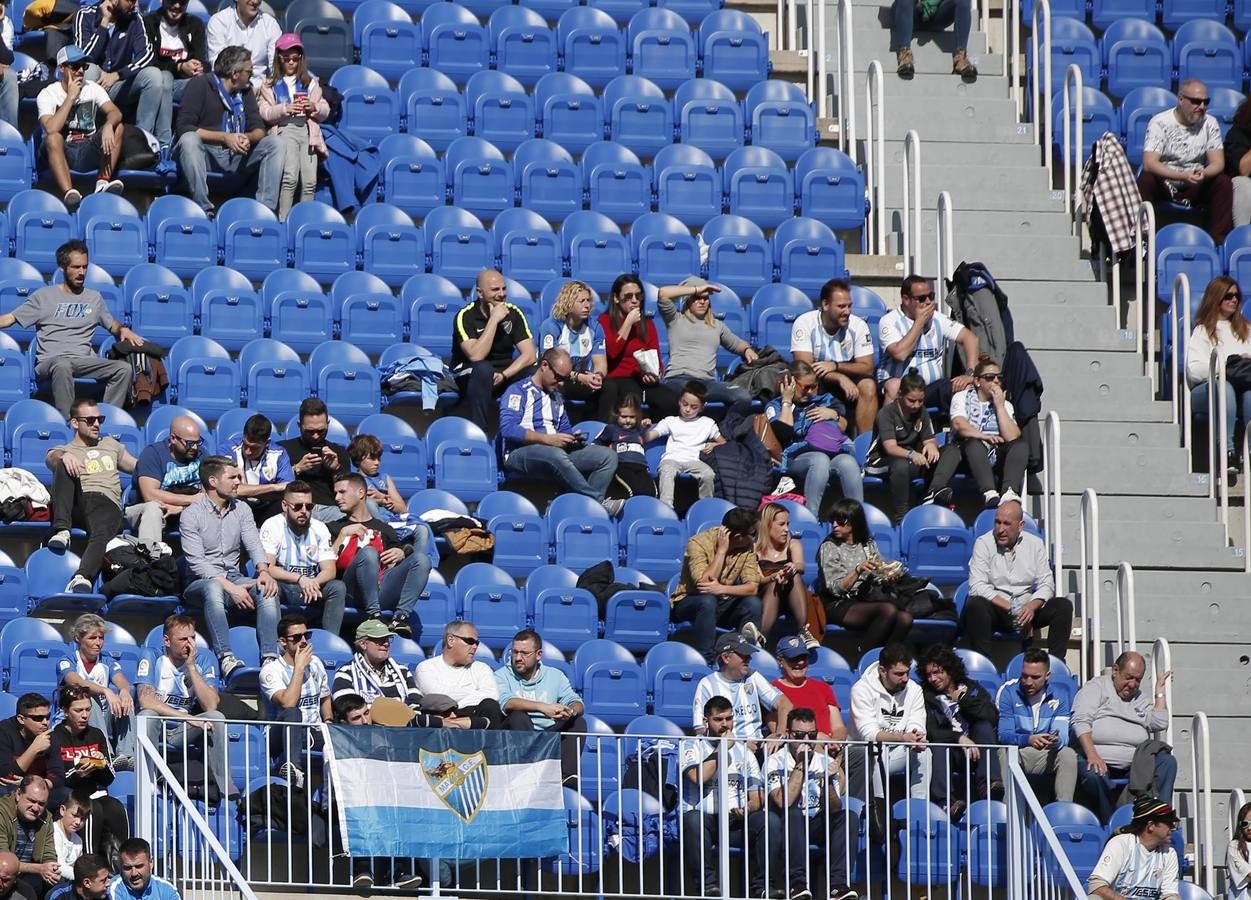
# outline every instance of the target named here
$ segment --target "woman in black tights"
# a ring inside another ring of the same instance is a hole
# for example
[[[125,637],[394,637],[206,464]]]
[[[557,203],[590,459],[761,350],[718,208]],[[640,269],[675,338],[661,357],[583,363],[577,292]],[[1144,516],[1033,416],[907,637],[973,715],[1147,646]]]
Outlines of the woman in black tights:
[[[870,532],[862,506],[858,501],[844,498],[836,502],[831,510],[832,532],[819,547],[818,560],[821,576],[818,582],[826,605],[828,622],[863,633],[861,652],[893,642],[904,642],[913,622],[912,614],[899,610],[879,580],[878,571],[885,563]]]

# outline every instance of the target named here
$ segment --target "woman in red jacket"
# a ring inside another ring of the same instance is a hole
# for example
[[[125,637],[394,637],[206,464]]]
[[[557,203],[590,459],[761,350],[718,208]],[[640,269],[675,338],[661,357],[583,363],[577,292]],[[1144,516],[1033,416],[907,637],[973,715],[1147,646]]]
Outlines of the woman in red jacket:
[[[653,419],[676,414],[676,396],[660,384],[664,369],[655,325],[643,312],[643,289],[641,280],[635,274],[623,274],[613,282],[608,311],[600,316],[599,321],[605,335],[608,369],[600,399],[599,418],[603,421],[614,421],[617,399],[627,393],[642,397]],[[645,372],[640,366],[636,352],[654,350],[655,372]]]

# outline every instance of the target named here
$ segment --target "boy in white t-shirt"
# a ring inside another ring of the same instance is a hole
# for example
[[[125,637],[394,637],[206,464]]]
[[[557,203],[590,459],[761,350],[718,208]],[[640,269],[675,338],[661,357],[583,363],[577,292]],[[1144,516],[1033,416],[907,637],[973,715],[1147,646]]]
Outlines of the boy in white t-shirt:
[[[72,881],[74,864],[83,853],[83,839],[81,833],[91,810],[92,802],[86,791],[75,790],[71,792],[61,804],[57,813],[57,818],[53,824],[53,836],[62,882]]]
[[[704,453],[725,442],[718,427],[711,418],[701,415],[706,404],[707,388],[701,381],[689,381],[683,388],[678,400],[679,415],[665,417],[646,433],[644,442],[650,442],[662,437],[669,437],[659,465],[659,498],[672,507],[674,503],[674,485],[679,473],[692,474],[697,480],[700,499],[713,496],[715,477],[713,469],[699,457]]]

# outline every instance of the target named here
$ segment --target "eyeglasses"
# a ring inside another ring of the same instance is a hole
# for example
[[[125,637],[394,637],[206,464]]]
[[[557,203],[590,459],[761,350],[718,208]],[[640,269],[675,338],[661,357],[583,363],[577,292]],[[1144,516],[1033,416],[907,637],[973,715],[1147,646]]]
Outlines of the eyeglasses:
[[[997,382],[1001,380],[1001,373],[997,372],[990,373],[985,373],[977,377],[986,381]]]
[[[791,730],[789,733],[792,738],[803,740],[808,740],[815,739],[819,733],[816,730],[808,731]]]
[[[1206,106],[1210,104],[1210,97],[1200,97],[1198,98],[1181,95],[1181,98],[1196,106]]]
[[[199,439],[189,440],[175,434],[173,437],[188,448],[199,448],[203,443],[203,438]]]
[[[283,639],[289,642],[296,643],[303,643],[309,640],[309,632],[307,631],[286,635]]]
[[[40,714],[31,714],[18,714],[23,718],[29,719],[33,721],[40,722],[46,721],[50,718],[50,713]]]
[[[389,645],[392,640],[392,636],[386,636],[382,637],[373,637],[365,638],[365,640],[382,645]]]
[[[935,296],[934,292],[930,291],[930,292],[918,295],[912,295],[911,298],[916,302],[928,302],[933,301]]]
[[[523,650],[515,647],[512,651],[512,656],[528,657],[535,656],[540,651],[536,650]]]
[[[96,416],[73,416],[74,419],[88,425],[103,425],[106,417],[103,415],[98,415]]]
[[[456,634],[451,634],[450,637],[454,637],[466,644],[466,645],[474,647],[478,646],[480,643],[479,639],[475,637],[466,637]]]
[[[312,510],[315,504],[311,502],[301,503],[295,503],[287,502],[288,507],[294,511]]]

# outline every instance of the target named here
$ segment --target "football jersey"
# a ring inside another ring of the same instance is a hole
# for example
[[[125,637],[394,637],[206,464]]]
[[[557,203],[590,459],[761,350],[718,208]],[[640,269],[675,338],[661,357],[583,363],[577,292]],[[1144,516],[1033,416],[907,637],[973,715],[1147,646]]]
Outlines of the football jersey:
[[[682,812],[696,810],[709,815],[718,813],[718,792],[719,778],[716,773],[702,783],[692,782],[684,775],[690,767],[700,765],[717,750],[716,741],[701,739],[686,739],[681,742],[680,763],[682,791]],[[726,774],[728,794],[726,801],[730,809],[747,809],[749,792],[763,790],[763,783],[760,767],[753,753],[744,743],[735,742],[727,748],[727,770]]]
[[[809,817],[815,817],[823,811],[826,786],[829,781],[830,757],[824,753],[813,753],[808,762],[806,769],[803,789],[799,792],[794,804]],[[768,757],[765,767],[765,780],[767,790],[783,789],[797,763],[789,749],[783,748]]]
[[[697,686],[693,702],[693,723],[697,728],[703,724],[705,703],[714,696],[722,696],[730,701],[734,710],[734,738],[754,741],[762,738],[761,704],[770,709],[774,709],[781,692],[758,672],[751,672],[745,680],[737,682],[728,680],[717,671],[702,678]]]
[[[321,521],[311,519],[307,528],[301,535],[291,530],[284,514],[277,514],[266,520],[259,530],[259,538],[266,553],[274,556],[275,564],[287,572],[314,577],[320,573],[322,561],[334,562],[336,558],[327,526]]]
[[[1166,844],[1152,851],[1146,849],[1135,834],[1120,834],[1109,839],[1090,878],[1105,881],[1119,894],[1131,900],[1157,900],[1169,896],[1178,896],[1178,863],[1176,854],[1171,844]]]
[[[79,650],[75,649],[69,657],[63,657],[57,664],[58,678],[63,681],[66,674],[72,671],[88,682],[104,688],[112,688],[112,678],[123,671],[120,665],[115,659],[103,656],[88,670]],[[103,709],[107,707],[107,696],[103,694],[92,694],[92,700]]]
[[[862,357],[872,357],[874,352],[871,333],[867,322],[854,314],[850,316],[847,326],[831,334],[825,328],[822,322],[820,310],[813,310],[797,317],[791,331],[791,352],[807,352],[812,354],[813,361],[849,362]]]
[[[902,377],[911,368],[915,368],[927,385],[943,378],[945,350],[949,341],[955,341],[963,331],[965,327],[936,311],[928,326],[916,341],[912,355],[903,361],[898,361],[885,352],[886,348],[902,339],[912,329],[913,321],[898,309],[888,313],[879,321],[879,338],[882,350],[877,376],[879,381]]]
[[[321,700],[330,697],[329,680],[323,663],[314,655],[307,666],[301,687],[298,703],[302,722],[312,725],[321,723]],[[277,706],[273,697],[290,684],[294,669],[284,658],[270,658],[261,668],[259,683],[270,713],[276,712]]]
[[[136,681],[138,685],[147,685],[153,688],[160,700],[170,706],[190,713],[197,704],[190,682],[185,672],[180,668],[175,667],[167,655],[163,653],[153,663],[146,659],[140,660],[138,668]],[[206,684],[215,689],[219,688],[215,662],[210,659],[205,659],[198,653],[194,664]]]

